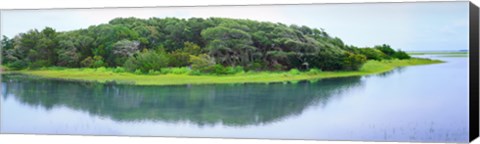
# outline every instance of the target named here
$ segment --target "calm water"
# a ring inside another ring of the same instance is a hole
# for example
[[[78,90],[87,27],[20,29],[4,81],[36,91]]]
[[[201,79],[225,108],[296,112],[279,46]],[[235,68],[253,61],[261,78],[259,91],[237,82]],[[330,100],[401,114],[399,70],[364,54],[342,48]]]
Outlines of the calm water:
[[[38,79],[19,75],[6,75],[2,76],[1,95],[1,133],[8,133],[111,135],[157,136],[212,137],[247,138],[311,139],[324,140],[410,141],[441,142],[468,142],[468,58],[440,58],[448,63],[429,65],[404,67],[387,73],[361,77],[326,79],[313,82],[302,82],[295,84],[194,85],[188,86],[139,86],[111,85]]]

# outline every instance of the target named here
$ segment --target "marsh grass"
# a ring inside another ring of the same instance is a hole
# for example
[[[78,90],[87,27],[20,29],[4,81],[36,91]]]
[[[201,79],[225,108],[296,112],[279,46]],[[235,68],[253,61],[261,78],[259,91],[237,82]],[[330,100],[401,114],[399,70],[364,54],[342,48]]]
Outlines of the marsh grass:
[[[434,51],[430,52],[409,52],[408,54],[413,56],[418,55],[436,55],[440,57],[468,57],[469,55],[468,51],[459,51],[445,52],[439,51],[437,52]]]
[[[192,72],[187,68],[171,68],[160,71],[162,72],[134,73],[125,72],[116,68],[61,68],[57,67],[49,68],[44,68],[36,70],[29,70],[15,71],[15,73],[19,73],[43,77],[47,78],[69,80],[94,81],[104,83],[116,83],[142,85],[173,85],[196,84],[225,84],[248,83],[272,83],[276,82],[289,83],[297,83],[298,81],[305,80],[313,81],[324,78],[344,77],[353,76],[358,76],[386,72],[392,70],[398,67],[416,65],[440,63],[443,61],[435,60],[415,58],[407,60],[391,60],[375,61],[371,60],[364,64],[359,71],[322,71],[317,69],[306,71],[293,70],[281,72],[269,72],[265,71],[257,72],[242,72],[234,74],[224,75],[208,75],[210,74],[197,75],[189,74]]]

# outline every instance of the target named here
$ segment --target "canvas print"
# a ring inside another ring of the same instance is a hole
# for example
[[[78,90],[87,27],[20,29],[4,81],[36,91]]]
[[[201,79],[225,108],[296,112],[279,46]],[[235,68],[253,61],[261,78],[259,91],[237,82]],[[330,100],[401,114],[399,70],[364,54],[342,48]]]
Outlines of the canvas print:
[[[1,133],[16,134],[42,134],[142,136],[284,139],[428,142],[468,142],[469,131],[468,78],[469,51],[468,44],[469,23],[468,2],[424,2],[420,3],[382,3],[210,6],[127,8],[47,9],[11,10],[1,10]]]

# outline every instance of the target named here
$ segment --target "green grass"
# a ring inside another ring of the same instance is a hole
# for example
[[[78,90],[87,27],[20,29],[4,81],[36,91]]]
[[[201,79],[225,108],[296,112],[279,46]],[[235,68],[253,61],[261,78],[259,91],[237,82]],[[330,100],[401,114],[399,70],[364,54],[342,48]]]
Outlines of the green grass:
[[[441,57],[468,57],[469,55],[468,51],[444,51],[446,52],[438,51],[432,51],[430,52],[408,52],[409,55],[437,55]]]
[[[386,72],[398,67],[416,65],[440,63],[443,61],[436,60],[413,58],[415,59],[403,60],[369,61],[358,71],[323,71],[316,70],[304,72],[291,71],[283,72],[252,72],[240,73],[229,75],[203,75],[175,74],[137,74],[125,72],[115,72],[111,69],[99,68],[101,69],[83,68],[52,68],[37,70],[29,70],[15,71],[15,72],[47,78],[70,80],[93,81],[101,82],[102,83],[114,81],[118,83],[122,83],[140,85],[173,85],[196,84],[220,84],[243,83],[260,83],[283,82],[290,82],[294,83],[300,80],[312,80],[324,78],[344,77],[353,76],[358,76],[379,73]]]

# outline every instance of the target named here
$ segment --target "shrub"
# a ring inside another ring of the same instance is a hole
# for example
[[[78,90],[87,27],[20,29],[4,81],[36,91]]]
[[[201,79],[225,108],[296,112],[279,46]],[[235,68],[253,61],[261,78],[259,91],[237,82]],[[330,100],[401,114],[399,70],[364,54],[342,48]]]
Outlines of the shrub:
[[[294,68],[295,69],[290,69],[292,70],[288,71],[289,74],[294,75],[299,75],[301,73],[298,69]]]
[[[116,73],[121,73],[125,72],[125,69],[122,67],[117,67],[112,71]]]
[[[99,72],[107,72],[108,71],[107,68],[103,67],[96,68],[96,71]]]
[[[80,62],[80,65],[83,67],[92,67],[93,63],[93,61],[92,56],[91,58],[90,56],[86,58]]]
[[[171,73],[176,74],[185,74],[189,72],[191,70],[189,68],[185,67],[181,67],[177,68],[173,68],[171,69]]]
[[[168,62],[168,58],[165,53],[161,52],[155,52],[147,50],[135,56],[130,58],[125,62],[124,67],[125,67],[127,71],[134,71],[139,70],[142,72],[146,73],[150,70],[161,71],[162,68],[167,66]]]
[[[191,55],[190,57],[190,61],[192,64],[191,66],[192,70],[198,70],[198,71],[207,73],[216,71],[215,62],[215,60],[211,57],[205,54],[200,54],[199,56],[195,56]]]
[[[313,75],[314,74],[320,74],[321,72],[321,70],[316,68],[313,68],[311,69],[306,73],[311,74]]]
[[[187,74],[194,75],[201,75],[202,73],[198,70],[192,70]]]
[[[412,57],[405,52],[400,50],[398,50],[395,54],[394,53],[392,57],[400,59],[409,59]]]
[[[172,67],[177,67],[188,66],[190,63],[190,55],[188,53],[177,51],[175,51],[169,54],[170,58],[170,60],[168,65]]]
[[[234,73],[244,73],[245,71],[243,67],[241,66],[237,66],[235,67],[234,68]]]
[[[91,66],[92,67],[96,68],[106,66],[105,62],[104,61],[102,56],[94,56],[93,58],[93,62]]]
[[[228,72],[227,68],[219,64],[216,64],[214,67],[214,73],[219,75],[228,74]]]
[[[362,49],[358,49],[360,50],[360,54],[361,54],[365,55],[367,59],[372,60],[381,60],[387,57],[386,56],[382,51],[381,51],[377,49],[371,48],[360,48]]]
[[[141,70],[139,69],[138,69],[133,72],[136,74],[143,74]]]
[[[346,52],[344,57],[343,60],[342,66],[344,70],[356,70],[360,69],[360,68],[367,60],[366,56],[359,54],[355,54],[348,52]]]
[[[157,75],[161,73],[158,71],[152,70],[152,69],[148,71],[148,74],[151,75]]]
[[[273,70],[281,70],[285,67],[283,65],[279,64],[274,64],[273,66]]]
[[[160,73],[165,74],[187,74],[191,71],[190,68],[186,67],[175,67],[173,68],[163,68],[160,72]]]
[[[263,65],[259,62],[253,62],[255,63],[247,64],[249,65],[245,68],[250,71],[251,70],[257,71],[261,70],[262,66]]]
[[[22,60],[19,60],[15,61],[9,64],[9,65],[7,66],[13,70],[18,70],[26,68],[28,65],[28,63],[26,61]]]
[[[39,60],[35,61],[30,64],[30,68],[35,69],[42,68],[40,67],[50,66],[50,62],[46,60]]]
[[[389,45],[384,44],[382,45],[378,45],[374,47],[374,48],[379,50],[388,56],[393,56],[391,55],[395,54],[395,50],[390,47]]]

